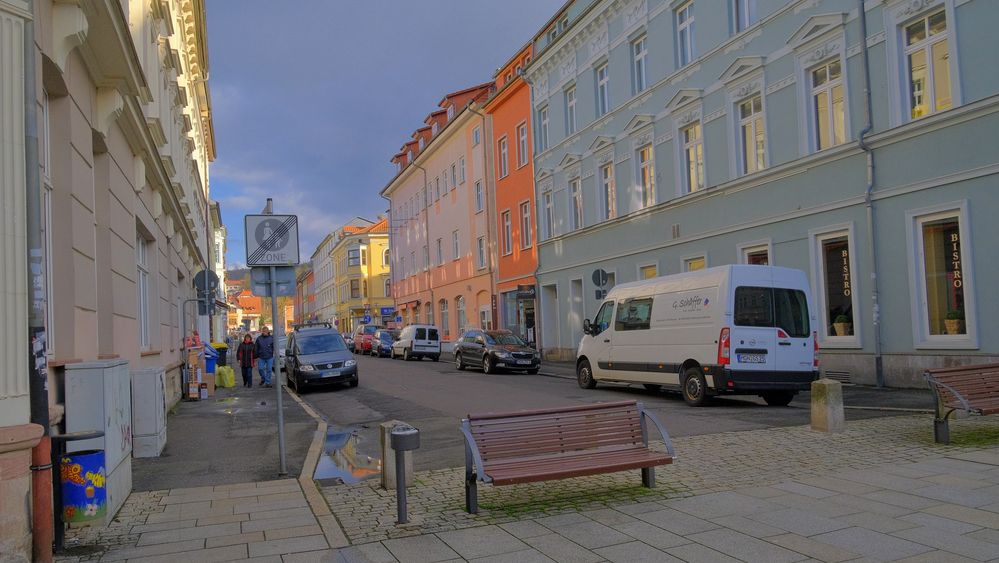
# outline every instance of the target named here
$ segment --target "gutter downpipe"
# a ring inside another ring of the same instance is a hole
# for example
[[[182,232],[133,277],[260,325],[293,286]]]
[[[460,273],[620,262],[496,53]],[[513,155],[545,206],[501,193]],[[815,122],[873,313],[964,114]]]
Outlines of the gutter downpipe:
[[[535,283],[535,300],[536,304],[535,317],[535,342],[539,343],[541,339],[542,320],[541,309],[541,290],[539,277],[541,266],[537,236],[538,232],[536,220],[537,212],[536,206],[537,202],[536,193],[536,160],[534,151],[532,151],[531,158],[532,190],[535,200],[532,210],[532,215],[535,219],[532,228],[535,240],[533,246],[536,257],[536,265],[534,273]],[[536,130],[534,106],[535,99],[534,94],[535,89],[533,81],[528,78],[526,72],[522,70],[521,77],[528,86],[530,98],[529,116],[532,132],[532,145]],[[539,346],[538,352],[544,357],[543,348]]]
[[[878,280],[877,270],[878,266],[876,233],[875,226],[875,213],[872,196],[875,183],[875,165],[873,148],[867,144],[865,138],[873,129],[871,82],[870,73],[869,50],[867,43],[867,33],[865,0],[858,0],[858,9],[861,37],[861,49],[864,74],[865,126],[859,134],[858,141],[859,146],[866,154],[867,183],[865,193],[865,201],[867,225],[869,236],[869,250],[871,258],[871,281],[872,315],[874,334],[876,386],[884,387],[885,383],[883,367],[881,333]]]
[[[46,321],[46,276],[42,237],[41,185],[39,175],[39,149],[36,82],[35,7],[33,0],[27,0],[27,9],[33,20],[25,22],[23,36],[25,147],[25,193],[27,254],[28,326],[28,351],[30,422],[42,426],[42,438],[31,450],[32,545],[33,561],[51,562],[54,536],[51,442],[48,384]],[[36,342],[41,346],[38,352],[33,349]]]
[[[483,138],[491,139],[488,148],[483,147],[485,172],[484,176],[485,188],[489,192],[484,195],[484,213],[486,213],[488,243],[489,249],[488,272],[490,276],[490,286],[491,300],[490,304],[492,321],[494,328],[498,328],[498,321],[499,297],[497,293],[497,283],[498,271],[494,271],[495,263],[493,250],[495,246],[496,238],[494,234],[494,218],[491,211],[492,207],[491,200],[495,192],[495,177],[492,183],[493,189],[489,189],[490,184],[489,180],[494,168],[491,164],[492,146],[492,132],[491,127],[487,127],[486,115],[473,107],[474,102],[470,102],[466,107],[481,118],[483,131]]]
[[[429,209],[425,205],[422,211],[424,214],[424,230],[427,253],[425,257],[427,261],[425,265],[426,271],[427,288],[430,293],[430,305],[432,314],[436,312],[434,309],[436,305],[432,283],[432,272],[430,267],[429,224]],[[424,184],[424,196],[429,202],[429,188],[427,172],[424,167],[417,164],[414,159],[413,165],[421,170],[423,174]]]

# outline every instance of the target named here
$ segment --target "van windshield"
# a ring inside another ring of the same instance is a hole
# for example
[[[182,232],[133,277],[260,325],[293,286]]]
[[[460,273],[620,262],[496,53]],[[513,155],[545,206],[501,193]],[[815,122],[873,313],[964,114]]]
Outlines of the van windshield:
[[[735,294],[735,305],[734,322],[736,326],[778,328],[785,331],[790,337],[803,338],[810,335],[809,316],[806,297],[803,291],[799,290],[780,288],[748,287],[737,287]]]

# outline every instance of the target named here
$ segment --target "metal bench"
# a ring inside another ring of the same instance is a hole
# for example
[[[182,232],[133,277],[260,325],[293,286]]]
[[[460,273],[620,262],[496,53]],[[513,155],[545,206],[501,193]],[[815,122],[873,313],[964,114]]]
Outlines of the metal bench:
[[[934,426],[934,437],[936,442],[946,444],[950,442],[948,417],[956,410],[961,409],[971,414],[984,416],[999,413],[999,364],[987,364],[925,370],[924,375],[934,395],[936,404]]]
[[[496,486],[552,480],[637,469],[641,469],[643,486],[655,487],[655,466],[670,464],[676,457],[669,435],[657,418],[635,400],[580,406],[475,415],[461,420],[461,430],[465,438],[466,466],[465,478],[466,510],[470,513],[478,513],[477,482],[491,483]],[[655,452],[648,447],[647,420],[652,421],[665,442],[667,453]]]

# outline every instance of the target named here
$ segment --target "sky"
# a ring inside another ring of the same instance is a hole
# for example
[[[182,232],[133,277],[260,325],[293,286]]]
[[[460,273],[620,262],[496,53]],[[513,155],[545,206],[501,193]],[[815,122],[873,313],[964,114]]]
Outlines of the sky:
[[[388,202],[377,195],[396,172],[389,161],[446,93],[491,80],[496,69],[510,59],[560,7],[564,0],[361,0],[213,0],[206,2],[211,93],[217,157],[210,169],[210,197],[220,202],[227,231],[227,267],[240,267],[245,263],[244,215],[260,213],[268,197],[274,198],[274,213],[299,216],[301,261],[307,261],[322,238],[357,215],[373,220],[387,210]]]

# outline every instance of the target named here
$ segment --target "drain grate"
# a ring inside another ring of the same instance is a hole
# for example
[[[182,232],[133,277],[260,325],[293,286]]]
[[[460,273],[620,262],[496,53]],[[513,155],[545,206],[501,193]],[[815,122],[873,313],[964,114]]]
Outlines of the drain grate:
[[[835,370],[826,370],[823,377],[835,380],[840,382],[849,384],[851,381],[851,374],[849,371]]]

